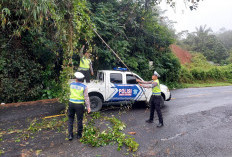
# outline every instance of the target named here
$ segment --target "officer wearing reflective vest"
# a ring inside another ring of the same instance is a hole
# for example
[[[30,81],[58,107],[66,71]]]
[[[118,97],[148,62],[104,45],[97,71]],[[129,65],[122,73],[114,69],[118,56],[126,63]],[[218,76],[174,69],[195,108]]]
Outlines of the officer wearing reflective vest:
[[[152,76],[152,81],[142,81],[137,79],[136,81],[140,84],[139,85],[145,88],[152,88],[152,95],[150,101],[150,118],[147,120],[145,121],[148,123],[153,123],[154,115],[154,110],[156,110],[159,120],[157,127],[162,127],[163,125],[163,120],[161,111],[160,107],[161,97],[161,93],[160,84],[158,78],[160,76],[155,70],[154,73]]]
[[[88,113],[92,112],[91,111],[90,107],[90,103],[88,95],[88,90],[86,85],[82,84],[84,76],[81,72],[77,72],[74,74],[76,78],[76,81],[71,83],[70,86],[70,95],[68,111],[68,119],[69,117],[68,127],[69,137],[68,135],[69,140],[72,140],[73,138],[73,124],[75,115],[76,113],[77,119],[77,124],[78,128],[77,133],[77,139],[81,138],[82,137],[83,125],[83,115],[85,110],[85,106],[84,106],[86,103]]]
[[[84,74],[85,78],[83,78],[87,81],[85,82],[88,83],[90,82],[90,71],[92,76],[93,74],[94,76],[92,65],[92,63],[89,57],[90,57],[90,50],[86,51],[88,50],[85,50],[84,49],[85,45],[83,45],[80,51],[80,62],[79,66],[78,71]],[[84,55],[83,52],[83,50],[84,51]]]

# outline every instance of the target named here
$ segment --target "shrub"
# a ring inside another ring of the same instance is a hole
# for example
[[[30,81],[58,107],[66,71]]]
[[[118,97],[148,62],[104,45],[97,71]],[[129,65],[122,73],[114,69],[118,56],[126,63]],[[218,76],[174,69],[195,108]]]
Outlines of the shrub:
[[[181,67],[179,78],[179,81],[182,83],[192,83],[193,82],[193,78],[192,74],[186,67],[182,66]]]
[[[5,103],[22,101],[33,100],[38,99],[41,93],[41,90],[43,87],[41,83],[41,77],[40,73],[42,68],[39,64],[29,58],[25,52],[19,49],[11,51],[2,51],[1,61],[3,62],[4,67],[0,69],[0,74],[1,72],[0,79],[0,90],[1,94],[0,101]]]
[[[186,65],[181,67],[180,77],[179,81],[182,83],[192,83],[199,80],[200,81],[207,81],[211,80],[218,81],[218,80],[223,81],[227,81],[232,79],[232,64],[225,66],[217,66],[209,63],[202,54],[197,53],[193,53],[192,63]]]

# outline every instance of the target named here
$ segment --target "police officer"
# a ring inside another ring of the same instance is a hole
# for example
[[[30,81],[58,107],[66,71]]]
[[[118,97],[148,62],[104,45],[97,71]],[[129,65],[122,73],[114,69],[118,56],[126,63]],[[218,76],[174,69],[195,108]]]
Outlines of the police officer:
[[[92,112],[91,111],[90,107],[90,103],[88,95],[88,90],[86,85],[82,84],[84,76],[81,72],[77,72],[74,74],[76,78],[76,82],[72,82],[70,85],[70,95],[68,111],[68,119],[69,117],[68,126],[68,130],[69,134],[68,139],[71,140],[73,139],[73,124],[75,115],[76,113],[77,119],[77,124],[78,128],[77,133],[77,137],[78,139],[82,137],[83,125],[83,116],[85,109],[84,103],[85,105],[86,103],[88,113]]]
[[[86,82],[87,83],[91,82],[90,81],[90,71],[92,76],[93,74],[94,76],[92,65],[92,63],[89,57],[90,55],[90,50],[85,50],[84,49],[85,45],[83,45],[80,51],[80,62],[79,66],[78,71],[84,74]],[[83,52],[83,50],[84,51],[84,55]]]
[[[150,102],[150,118],[147,120],[145,121],[148,123],[153,123],[154,115],[154,110],[156,110],[159,120],[157,127],[162,127],[163,125],[163,120],[161,111],[160,107],[161,97],[161,93],[160,84],[158,78],[160,76],[155,70],[154,73],[152,76],[152,81],[142,81],[137,79],[136,81],[140,84],[139,85],[145,88],[152,88],[152,94]]]

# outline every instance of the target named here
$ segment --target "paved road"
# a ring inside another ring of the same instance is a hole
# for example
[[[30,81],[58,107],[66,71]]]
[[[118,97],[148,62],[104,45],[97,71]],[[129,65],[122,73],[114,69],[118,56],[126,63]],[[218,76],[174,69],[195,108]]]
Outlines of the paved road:
[[[123,148],[121,151],[117,151],[117,145],[94,148],[85,145],[76,140],[70,142],[68,141],[64,141],[65,135],[55,134],[52,139],[53,145],[43,144],[43,135],[41,135],[41,140],[36,142],[36,146],[32,144],[30,147],[43,150],[39,156],[49,156],[53,157],[62,156],[79,156],[88,157],[101,156],[105,157],[136,156],[143,157],[156,156],[161,157],[165,156],[182,157],[232,157],[232,96],[232,86],[227,86],[225,87],[192,88],[172,90],[172,100],[166,103],[166,106],[162,110],[164,118],[165,126],[161,128],[156,128],[155,124],[146,124],[145,121],[149,116],[149,111],[144,107],[136,107],[120,114],[118,109],[112,109],[101,113],[108,115],[114,115],[127,124],[127,127],[124,132],[126,133],[132,131],[136,132],[135,139],[140,145],[139,150],[134,153],[127,154],[126,148]],[[7,156],[14,155],[19,155],[23,151],[19,149],[17,154],[10,151],[4,154]],[[3,126],[4,121],[1,121],[1,128]]]

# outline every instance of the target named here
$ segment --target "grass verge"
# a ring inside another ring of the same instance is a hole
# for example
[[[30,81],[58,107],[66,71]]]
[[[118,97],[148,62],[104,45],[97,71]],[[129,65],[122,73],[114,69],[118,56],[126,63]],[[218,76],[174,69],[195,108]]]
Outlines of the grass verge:
[[[232,86],[232,83],[230,82],[221,82],[211,81],[205,82],[197,81],[191,84],[187,83],[184,83],[180,86],[183,88],[194,88],[209,87],[224,86]]]

